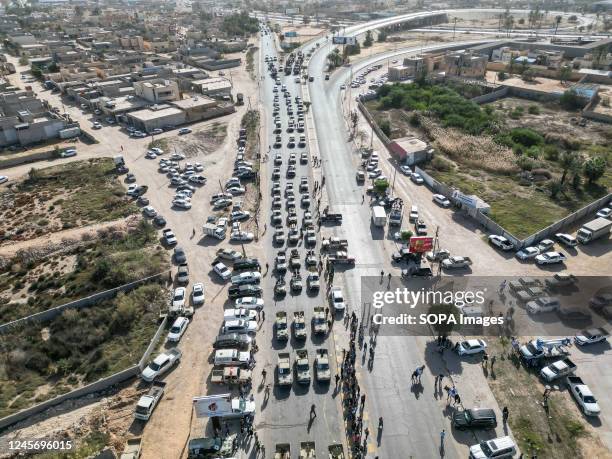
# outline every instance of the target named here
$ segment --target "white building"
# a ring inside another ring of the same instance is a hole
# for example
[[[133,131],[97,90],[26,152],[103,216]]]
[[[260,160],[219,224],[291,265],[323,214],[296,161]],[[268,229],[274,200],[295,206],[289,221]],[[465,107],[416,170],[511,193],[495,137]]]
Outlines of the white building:
[[[178,100],[180,96],[177,82],[173,80],[163,79],[158,79],[156,80],[151,80],[135,82],[134,85],[134,91],[136,95],[150,102],[157,103]]]

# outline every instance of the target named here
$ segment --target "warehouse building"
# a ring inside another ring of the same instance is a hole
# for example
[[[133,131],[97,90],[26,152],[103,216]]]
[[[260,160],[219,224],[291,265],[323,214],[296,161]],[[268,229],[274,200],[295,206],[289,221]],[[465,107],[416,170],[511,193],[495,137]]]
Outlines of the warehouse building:
[[[186,117],[185,112],[179,108],[165,104],[156,105],[140,110],[128,113],[127,115],[129,123],[138,129],[144,132],[150,132],[155,129],[170,126],[174,127],[186,123]]]

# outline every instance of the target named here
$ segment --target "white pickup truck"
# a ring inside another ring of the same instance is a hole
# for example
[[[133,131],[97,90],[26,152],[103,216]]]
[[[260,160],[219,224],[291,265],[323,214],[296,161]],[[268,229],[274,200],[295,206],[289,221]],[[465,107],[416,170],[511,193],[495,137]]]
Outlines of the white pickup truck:
[[[600,413],[600,408],[596,400],[588,386],[584,383],[580,377],[576,376],[568,376],[566,379],[570,391],[583,412],[587,416],[598,416]]]
[[[154,381],[152,386],[148,393],[141,396],[135,408],[134,417],[139,420],[148,421],[153,411],[163,396],[166,382]]]
[[[144,381],[151,382],[157,377],[163,374],[180,361],[182,354],[180,350],[176,348],[172,348],[158,355],[142,372],[141,376]]]
[[[540,375],[545,381],[550,382],[561,377],[573,374],[576,370],[577,366],[568,358],[557,361],[541,369]]]

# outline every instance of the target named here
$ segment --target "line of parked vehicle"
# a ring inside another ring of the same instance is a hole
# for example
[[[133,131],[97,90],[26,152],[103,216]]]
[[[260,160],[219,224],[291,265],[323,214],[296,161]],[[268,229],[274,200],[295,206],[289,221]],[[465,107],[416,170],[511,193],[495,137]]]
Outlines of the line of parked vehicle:
[[[314,218],[310,209],[313,204],[307,175],[302,175],[296,187],[295,181],[298,167],[308,168],[310,160],[306,150],[300,154],[299,161],[295,153],[290,153],[287,159],[284,191],[282,187],[281,168],[285,160],[281,153],[276,153],[273,158],[271,192],[272,197],[270,223],[274,229],[272,245],[278,249],[274,261],[273,273],[276,278],[274,289],[274,297],[281,302],[289,292],[293,295],[298,295],[303,291],[304,285],[301,273],[302,265],[306,268],[306,290],[309,295],[318,296],[321,286],[318,267],[319,259],[316,252],[317,240]],[[288,343],[291,331],[299,348],[292,352],[278,352],[275,376],[275,384],[279,387],[291,387],[295,381],[302,386],[310,385],[312,363],[316,381],[320,383],[329,383],[331,376],[328,349],[316,348],[314,357],[300,344],[306,341],[308,333],[307,310],[294,311],[290,318],[285,310],[280,309],[276,314],[274,325],[275,340],[279,343]],[[297,124],[293,117],[294,111],[291,93],[276,75],[277,74],[273,58],[266,57],[270,75],[275,81],[273,89],[273,109],[275,141],[273,147],[278,148],[282,147],[283,128],[280,116],[279,93],[283,93],[288,120],[285,132],[291,134],[296,130],[301,133],[305,131],[304,108],[300,95],[294,97]],[[326,337],[329,331],[329,310],[321,306],[315,306],[311,322],[312,330],[315,335]],[[298,148],[306,148],[306,135],[299,135]],[[302,56],[300,52],[293,67],[295,73],[297,65],[298,75]],[[293,135],[288,137],[287,148],[295,148],[295,141]],[[298,246],[302,241],[306,256],[302,259]],[[292,273],[288,287],[285,280],[286,273]],[[298,205],[302,212],[301,224],[299,227]],[[293,61],[290,55],[288,63]]]
[[[600,238],[608,238],[612,227],[612,219],[609,218],[612,214],[610,207],[606,207],[596,212],[596,218],[584,224],[577,232],[576,237],[570,234],[558,232],[554,236],[556,242],[564,246],[569,249],[575,248],[579,243],[583,244],[587,244]],[[535,245],[523,248],[517,251],[515,255],[519,260],[524,261],[534,260],[537,265],[546,265],[562,263],[567,260],[567,255],[559,250],[554,250],[555,241],[551,239],[545,238]],[[506,252],[515,250],[514,244],[507,238],[501,235],[491,235],[487,238],[490,244],[499,249]]]

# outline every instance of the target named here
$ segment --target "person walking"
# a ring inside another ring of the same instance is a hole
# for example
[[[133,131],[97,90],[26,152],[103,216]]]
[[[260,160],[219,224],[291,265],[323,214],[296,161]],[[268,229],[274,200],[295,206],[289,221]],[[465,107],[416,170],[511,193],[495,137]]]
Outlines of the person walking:
[[[311,405],[310,414],[310,418],[312,419],[317,417],[316,411],[316,407],[315,404],[313,404]]]
[[[461,403],[461,399],[459,394],[455,392],[453,405],[460,405]]]
[[[444,442],[446,434],[445,429],[443,429],[440,433],[440,449],[443,450],[444,450]]]
[[[502,411],[503,419],[503,423],[506,424],[508,420],[509,414],[509,410],[507,406],[504,406],[503,410]]]
[[[338,386],[340,379],[340,377],[337,373],[335,376],[335,383],[336,387]]]

